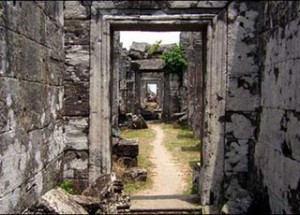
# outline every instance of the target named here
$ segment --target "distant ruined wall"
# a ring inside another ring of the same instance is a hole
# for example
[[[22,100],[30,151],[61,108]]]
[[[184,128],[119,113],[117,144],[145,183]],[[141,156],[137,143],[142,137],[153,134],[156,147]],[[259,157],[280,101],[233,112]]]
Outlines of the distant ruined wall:
[[[256,177],[261,183],[257,190],[261,188],[270,207],[272,213],[283,214],[300,213],[300,129],[300,72],[300,50],[299,46],[300,42],[300,2],[296,1],[284,2],[270,1],[265,4],[262,22],[262,27],[260,38],[263,49],[263,53],[261,71],[261,96],[259,112],[259,126],[257,129],[257,140],[255,145],[254,158],[255,171]],[[261,205],[266,208],[269,205]]]
[[[64,139],[66,146],[64,156],[64,166],[63,177],[67,179],[72,179],[75,186],[79,191],[86,187],[88,182],[88,169],[89,147],[88,135],[89,129],[89,113],[90,109],[89,102],[89,97],[90,61],[90,6],[85,6],[79,1],[64,1],[64,25],[65,35],[64,39],[65,45],[65,70],[63,75],[63,79],[65,91],[64,98]]]
[[[64,66],[63,37],[63,2],[50,1],[44,2],[4,1],[0,3],[0,121],[0,214],[18,213],[33,203],[40,196],[60,182],[62,178],[61,171],[62,158],[64,146],[63,139],[62,105],[63,95],[62,77]]]

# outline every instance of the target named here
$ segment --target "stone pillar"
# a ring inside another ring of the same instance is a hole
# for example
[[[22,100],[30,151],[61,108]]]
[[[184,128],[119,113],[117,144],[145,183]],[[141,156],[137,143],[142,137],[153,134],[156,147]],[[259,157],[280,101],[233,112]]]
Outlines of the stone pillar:
[[[112,64],[113,69],[112,74],[112,81],[111,92],[112,96],[111,103],[112,111],[111,109],[112,115],[112,127],[118,127],[119,111],[119,102],[120,98],[119,94],[120,90],[119,83],[120,67],[124,66],[120,64],[120,32],[116,31],[113,34],[113,48],[112,55],[113,53]]]
[[[102,174],[111,172],[111,124],[110,119],[111,115],[110,110],[110,80],[111,76],[110,71],[110,55],[106,54],[110,52],[110,30],[108,24],[104,19],[102,15],[98,14],[93,2],[92,8],[91,21],[90,43],[91,45],[91,60],[90,83],[90,126],[89,139],[90,143],[89,148],[89,181],[93,182]]]

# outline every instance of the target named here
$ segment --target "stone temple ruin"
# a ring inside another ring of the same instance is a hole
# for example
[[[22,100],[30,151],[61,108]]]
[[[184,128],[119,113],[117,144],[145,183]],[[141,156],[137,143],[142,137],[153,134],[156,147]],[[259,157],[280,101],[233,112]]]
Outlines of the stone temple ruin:
[[[136,77],[145,83],[139,86],[129,82],[123,83],[125,73],[118,70],[127,68],[126,57],[118,45],[118,32],[123,30],[182,31],[181,38],[189,63],[182,87],[176,94],[169,93],[169,98],[159,95],[157,116],[164,112],[165,98],[172,105],[173,95],[188,98],[173,107],[186,107],[188,124],[202,143],[199,191],[199,202],[207,212],[222,208],[223,213],[300,213],[300,152],[299,148],[300,104],[299,45],[300,5],[298,1],[84,1],[1,1],[0,6],[0,57],[0,213],[20,213],[65,179],[71,179],[90,199],[93,187],[100,196],[103,190],[113,199],[124,198],[120,195],[121,185],[111,176],[112,152],[112,127],[118,124],[119,103],[126,108],[125,112],[142,111],[147,115],[146,105],[139,100],[136,107],[125,103],[120,95],[133,96],[131,90],[140,87],[142,96],[147,92],[147,85],[156,84],[159,94],[162,81],[166,81],[158,71],[155,80],[150,80],[144,71],[149,69],[144,58],[138,57],[133,64]],[[166,115],[168,120],[172,113],[184,111],[170,108]],[[103,187],[98,189],[93,186],[100,180]],[[53,190],[53,195],[61,195],[61,190]],[[156,71],[164,67],[158,61]],[[119,92],[113,89],[119,85]],[[43,201],[47,201],[47,194]]]

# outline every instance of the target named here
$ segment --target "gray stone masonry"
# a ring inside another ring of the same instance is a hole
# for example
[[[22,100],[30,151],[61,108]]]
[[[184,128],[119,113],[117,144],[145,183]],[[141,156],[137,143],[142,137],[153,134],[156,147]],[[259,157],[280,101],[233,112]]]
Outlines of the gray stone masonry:
[[[0,8],[0,136],[0,214],[18,213],[31,204],[40,196],[59,183],[62,178],[62,158],[64,146],[63,135],[62,111],[64,91],[62,80],[64,69],[63,34],[63,2],[46,2],[0,1]]]

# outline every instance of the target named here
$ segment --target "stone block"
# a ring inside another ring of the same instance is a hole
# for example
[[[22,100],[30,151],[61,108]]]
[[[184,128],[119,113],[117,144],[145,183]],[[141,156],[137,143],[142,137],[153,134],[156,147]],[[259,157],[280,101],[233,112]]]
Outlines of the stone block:
[[[51,190],[42,196],[40,200],[25,212],[25,214],[38,213],[43,213],[70,214],[88,214],[88,212],[82,207],[73,200],[70,194],[67,193],[67,192],[60,188],[56,188]]]
[[[228,74],[232,76],[244,74],[254,74],[259,71],[258,60],[257,54],[259,45],[254,32],[257,30],[256,19],[259,15],[257,11],[251,9],[244,3],[240,3],[234,2],[229,5],[228,12],[228,17],[229,21],[228,28]],[[242,16],[242,12],[244,13]]]
[[[138,156],[138,141],[136,140],[124,139],[120,139],[122,140],[119,140],[118,144],[114,145],[113,152],[113,154],[117,155],[119,157],[129,157],[134,158]]]
[[[263,142],[264,144],[268,144],[273,147],[280,151],[281,151],[281,145],[285,140],[285,135],[286,125],[287,119],[285,115],[285,111],[277,109],[265,108],[263,108],[260,119],[260,131],[258,139],[259,142]]]
[[[65,119],[64,136],[65,141],[66,149],[81,150],[88,150],[88,118],[69,118]]]
[[[63,61],[65,56],[64,53],[64,43],[63,45],[64,39],[62,36],[64,31],[62,26],[59,26],[55,23],[49,18],[47,17],[45,21],[45,45],[48,47],[52,47],[48,49],[48,52],[49,56],[57,60],[62,61]]]
[[[150,59],[148,60],[139,60],[131,61],[132,67],[138,69],[139,71],[146,70],[158,70],[158,71],[162,70],[165,66],[165,61],[160,59]]]
[[[296,72],[299,65],[298,60],[288,60],[290,61],[283,62],[273,65],[266,67],[263,74],[262,89],[262,105],[269,107],[275,108],[288,109],[295,109],[296,99],[295,89],[297,89],[296,84],[296,78],[293,76],[298,72]]]
[[[226,146],[225,161],[225,171],[234,172],[248,172],[248,153],[249,145],[247,140],[236,140],[238,141],[228,142],[227,141]]]
[[[45,19],[46,17],[43,11],[35,4],[31,2],[12,2],[8,1],[2,3],[3,8],[5,8],[5,12],[2,12],[0,17],[1,26],[7,26],[15,32],[25,35],[25,37],[42,44],[45,44]]]
[[[110,192],[113,186],[114,181],[116,180],[116,176],[113,174],[102,174],[101,176],[97,178],[95,182],[89,185],[89,187],[81,194],[84,196],[99,198],[100,200],[104,198],[107,193]]]
[[[247,140],[253,138],[254,136],[255,127],[254,122],[255,119],[253,117],[251,113],[247,115],[248,114],[232,113],[234,114],[230,114],[230,119],[228,123],[227,121],[226,128],[226,134],[238,139],[245,139]]]
[[[259,104],[258,91],[259,86],[258,85],[258,79],[256,74],[252,74],[248,75],[242,75],[238,77],[229,77],[228,80],[228,87],[227,106],[227,110],[238,111],[255,111]]]
[[[85,82],[80,82],[78,83],[70,84],[66,84],[65,86],[64,107],[64,115],[67,116],[88,116],[89,112],[89,83]]]
[[[65,47],[66,57],[65,64],[66,62],[66,69],[64,75],[64,80],[67,81],[77,82],[81,82],[83,81],[88,82],[90,77],[89,70],[90,72],[90,65],[89,46],[83,45],[70,45]]]
[[[147,43],[139,42],[133,42],[131,46],[130,47],[129,53],[131,51],[135,51],[139,52],[144,53],[148,50],[149,50],[149,49],[151,45]]]

